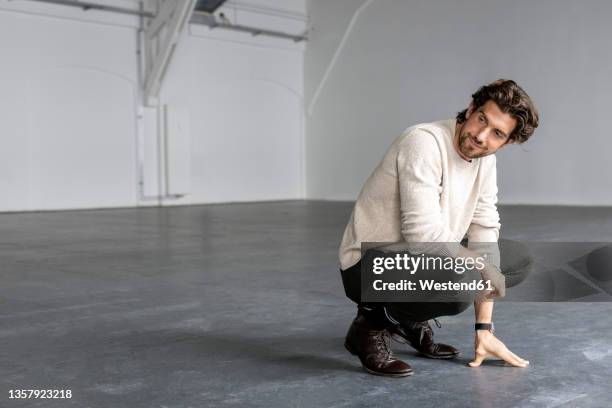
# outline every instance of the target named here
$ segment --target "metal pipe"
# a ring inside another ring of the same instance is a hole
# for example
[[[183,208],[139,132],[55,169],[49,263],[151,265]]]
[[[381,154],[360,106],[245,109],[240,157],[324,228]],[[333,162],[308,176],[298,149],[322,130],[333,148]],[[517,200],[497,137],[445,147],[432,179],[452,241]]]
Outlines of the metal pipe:
[[[295,42],[307,41],[308,37],[304,35],[296,35],[283,32],[235,24],[231,24],[220,21],[212,14],[195,11],[190,21],[192,23],[207,25],[212,29],[219,28],[235,31],[251,33],[254,36],[262,35],[267,36],[289,39]],[[94,10],[119,13],[137,16],[147,18],[155,18],[156,14],[142,10],[135,10],[119,7],[103,5],[95,3],[72,0],[28,0],[38,2],[55,4],[80,8],[85,11]]]
[[[93,10],[105,11],[138,16],[149,18],[154,18],[155,14],[149,12],[119,7],[103,5],[95,3],[78,1],[74,0],[28,0],[31,1],[35,1],[39,2],[56,4],[60,5],[76,7],[83,9],[84,11]]]
[[[242,32],[246,32],[250,33],[254,36],[262,35],[275,37],[289,39],[295,42],[307,41],[307,37],[303,35],[295,35],[282,32],[264,29],[260,29],[247,26],[240,25],[236,25],[224,23],[220,23],[210,28],[222,28],[224,29]]]
[[[292,40],[296,42],[306,41],[308,38],[304,35],[298,35],[277,31],[235,24],[228,23],[218,20],[214,15],[207,13],[199,12],[195,11],[190,22],[206,25],[212,29],[217,28],[221,28],[234,31],[245,32],[251,33],[254,36],[262,35],[283,38]]]

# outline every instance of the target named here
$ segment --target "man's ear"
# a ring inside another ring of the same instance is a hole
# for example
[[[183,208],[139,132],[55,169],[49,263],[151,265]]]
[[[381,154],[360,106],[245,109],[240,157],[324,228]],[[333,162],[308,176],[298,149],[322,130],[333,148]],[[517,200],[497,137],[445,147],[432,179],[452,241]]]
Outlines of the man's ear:
[[[473,112],[474,111],[474,107],[473,102],[470,102],[470,103],[467,109],[466,114],[466,119],[470,119],[469,118]]]

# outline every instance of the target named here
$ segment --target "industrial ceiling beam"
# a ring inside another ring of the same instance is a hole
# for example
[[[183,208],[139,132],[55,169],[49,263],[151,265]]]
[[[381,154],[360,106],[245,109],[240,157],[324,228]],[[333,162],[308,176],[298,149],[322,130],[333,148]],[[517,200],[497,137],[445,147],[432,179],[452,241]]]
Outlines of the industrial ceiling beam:
[[[104,5],[97,3],[89,2],[85,1],[71,0],[29,0],[39,2],[68,6],[77,7],[82,9],[85,11],[94,10],[119,13],[122,14],[126,14],[150,18],[152,18],[156,16],[152,13],[120,7]]]
[[[287,33],[279,31],[264,29],[225,22],[219,19],[212,14],[195,11],[191,20],[192,22],[209,26],[211,29],[220,28],[234,31],[250,33],[254,36],[260,35],[288,39],[297,42],[305,41],[308,39],[306,35],[299,35]]]
[[[193,12],[196,0],[157,0],[158,9],[155,17],[145,29],[144,37],[145,43],[145,73],[144,96],[144,104],[149,106],[156,105],[162,80],[174,51],[182,33]]]
[[[282,38],[292,40],[296,42],[307,41],[308,39],[306,35],[297,35],[283,32],[236,24],[232,24],[219,20],[213,15],[207,12],[201,12],[196,8],[190,21],[191,23],[207,25],[211,28],[217,28],[250,33],[254,36],[261,35]],[[103,5],[86,1],[70,0],[28,0],[32,1],[77,7],[85,11],[94,10],[133,15],[153,19],[157,16],[155,12],[135,10],[119,7]]]

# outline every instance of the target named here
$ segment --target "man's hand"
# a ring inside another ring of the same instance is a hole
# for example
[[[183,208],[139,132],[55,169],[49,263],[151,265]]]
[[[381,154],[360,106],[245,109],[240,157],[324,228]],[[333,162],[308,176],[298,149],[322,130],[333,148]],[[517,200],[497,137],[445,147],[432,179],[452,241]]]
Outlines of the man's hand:
[[[488,280],[491,282],[491,286],[495,289],[492,291],[485,291],[481,293],[477,296],[477,301],[483,301],[487,299],[491,299],[497,297],[501,298],[505,296],[505,277],[498,268],[491,264],[487,264],[485,268],[481,270],[481,275],[484,280]]]
[[[501,359],[514,366],[524,368],[529,365],[529,361],[525,360],[513,353],[498,339],[490,331],[482,330],[477,330],[475,336],[475,355],[474,360],[469,363],[470,367],[479,367],[485,359],[491,357]]]

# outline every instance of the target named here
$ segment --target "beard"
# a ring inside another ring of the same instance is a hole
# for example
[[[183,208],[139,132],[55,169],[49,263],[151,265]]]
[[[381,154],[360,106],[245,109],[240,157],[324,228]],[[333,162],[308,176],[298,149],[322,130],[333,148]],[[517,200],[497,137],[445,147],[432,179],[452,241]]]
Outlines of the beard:
[[[485,147],[478,144],[469,132],[464,132],[459,135],[458,145],[463,155],[471,159],[483,157],[488,155],[488,149]],[[471,139],[476,146],[474,146],[470,140]]]

